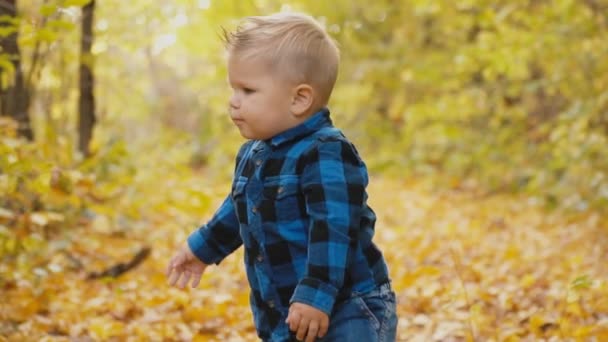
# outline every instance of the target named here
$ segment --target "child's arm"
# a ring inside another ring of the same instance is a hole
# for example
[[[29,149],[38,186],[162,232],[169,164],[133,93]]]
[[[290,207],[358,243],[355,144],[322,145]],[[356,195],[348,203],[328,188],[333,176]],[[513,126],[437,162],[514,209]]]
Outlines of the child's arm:
[[[218,264],[228,255],[238,248],[242,243],[239,230],[239,224],[234,206],[230,195],[228,195],[220,207],[208,223],[192,233],[188,238],[187,245],[177,252],[169,264],[167,271],[170,285],[178,284],[182,289],[191,279],[193,288],[197,286],[206,267],[210,264],[214,263]],[[251,145],[250,141],[241,147],[237,155],[235,171]]]
[[[206,264],[218,264],[227,256],[243,244],[242,242],[239,230],[239,225],[232,199],[229,194],[220,207],[208,223],[192,233],[187,239],[187,243],[190,249],[195,256]]]
[[[235,250],[242,244],[239,232],[239,226],[231,199],[229,195],[213,217],[206,225],[195,231],[188,237],[187,244],[180,249],[173,257],[170,262],[167,271],[167,275],[170,285],[178,285],[178,287],[183,288],[192,280],[192,288],[197,286],[205,269],[209,264],[218,263]]]
[[[308,255],[307,266],[304,278],[298,284],[291,299],[292,307],[298,302],[308,305],[328,315],[330,314],[339,290],[343,285],[348,259],[349,248],[356,240],[361,218],[361,210],[366,198],[365,188],[368,181],[364,165],[353,146],[347,141],[335,138],[321,142],[318,146],[304,156],[303,164],[306,165],[302,174],[302,184],[308,213],[310,217]],[[306,331],[308,327],[299,327],[288,320],[291,330],[298,330],[298,338],[303,338],[299,331]],[[321,327],[324,321],[317,321],[311,328]],[[310,322],[309,318],[301,321]],[[294,316],[290,309],[290,317]]]

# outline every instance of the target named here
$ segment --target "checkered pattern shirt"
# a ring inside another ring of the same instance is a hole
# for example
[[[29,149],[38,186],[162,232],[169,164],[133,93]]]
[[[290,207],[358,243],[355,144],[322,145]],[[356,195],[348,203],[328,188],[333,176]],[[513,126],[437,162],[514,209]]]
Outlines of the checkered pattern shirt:
[[[354,291],[364,293],[389,281],[387,267],[382,254],[372,240],[374,234],[375,214],[367,204],[366,186],[368,182],[367,171],[355,148],[332,123],[327,109],[323,109],[299,125],[265,141],[249,141],[242,146],[238,154],[231,192],[210,221],[189,236],[188,243],[194,254],[206,264],[217,263],[244,244],[246,272],[251,289],[250,302],[258,335],[264,340],[285,341],[291,338],[285,321],[290,303],[298,302],[310,305],[330,315],[335,304]]]

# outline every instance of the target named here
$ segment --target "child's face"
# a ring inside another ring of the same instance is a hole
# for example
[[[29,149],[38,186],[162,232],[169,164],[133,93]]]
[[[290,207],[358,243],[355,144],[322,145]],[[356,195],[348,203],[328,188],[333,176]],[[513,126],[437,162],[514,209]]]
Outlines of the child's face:
[[[272,137],[298,124],[297,118],[291,114],[291,107],[293,86],[272,73],[269,67],[264,62],[253,59],[246,60],[230,57],[228,61],[228,80],[233,92],[229,102],[231,119],[239,129],[242,136],[248,139],[264,140]]]

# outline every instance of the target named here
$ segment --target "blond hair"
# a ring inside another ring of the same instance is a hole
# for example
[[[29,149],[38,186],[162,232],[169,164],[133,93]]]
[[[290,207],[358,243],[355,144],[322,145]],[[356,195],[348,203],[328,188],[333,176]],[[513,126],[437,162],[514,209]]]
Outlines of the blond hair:
[[[306,83],[312,86],[318,94],[317,104],[326,105],[329,99],[337,78],[339,61],[339,50],[336,44],[319,23],[307,15],[296,13],[278,13],[267,16],[256,16],[246,17],[233,32],[224,31],[224,39],[227,51],[231,57],[244,58],[261,58],[270,66],[289,81],[296,83]]]

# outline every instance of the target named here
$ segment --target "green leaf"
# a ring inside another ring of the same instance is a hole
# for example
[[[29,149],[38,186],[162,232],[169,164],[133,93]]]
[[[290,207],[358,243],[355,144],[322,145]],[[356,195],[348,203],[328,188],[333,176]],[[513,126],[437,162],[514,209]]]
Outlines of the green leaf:
[[[0,37],[6,37],[17,32],[17,27],[13,26],[6,26],[4,27],[0,27]]]
[[[591,279],[586,275],[582,276],[580,276],[575,279],[571,284],[572,288],[577,290],[590,288],[592,283]]]
[[[14,66],[9,55],[4,54],[0,54],[0,70],[4,71],[7,73],[12,75],[15,71]]]
[[[40,14],[46,17],[53,15],[55,12],[56,14],[57,8],[59,6],[52,4],[45,4],[41,6],[40,10]]]
[[[11,16],[9,15],[0,15],[0,23],[4,23],[9,24],[14,26],[18,26],[20,22],[20,18]]]
[[[72,22],[68,20],[56,20],[49,22],[47,25],[49,29],[53,29],[58,31],[65,30],[67,31],[72,30],[76,28],[76,25]]]
[[[82,7],[88,4],[91,0],[66,0],[63,2],[63,6],[68,7],[73,6]]]
[[[37,39],[41,42],[49,42],[49,43],[53,42],[57,40],[58,36],[57,32],[55,32],[47,28],[42,28],[36,32]]]

